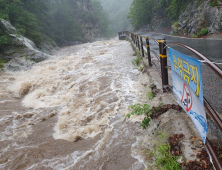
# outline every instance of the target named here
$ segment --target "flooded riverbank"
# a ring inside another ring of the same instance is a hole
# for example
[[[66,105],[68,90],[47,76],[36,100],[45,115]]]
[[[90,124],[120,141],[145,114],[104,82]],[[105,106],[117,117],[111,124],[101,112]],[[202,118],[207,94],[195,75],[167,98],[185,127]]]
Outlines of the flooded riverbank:
[[[153,160],[145,154],[141,152],[145,148],[148,152],[154,145],[155,134],[159,125],[161,131],[166,132],[170,135],[176,133],[185,133],[184,143],[188,141],[191,135],[196,135],[197,133],[187,114],[183,112],[171,111],[162,116],[165,119],[153,121],[151,126],[146,131],[140,127],[140,123],[144,116],[131,116],[130,120],[124,116],[130,112],[127,106],[137,103],[147,103],[152,106],[157,106],[161,103],[163,104],[176,103],[171,94],[167,94],[159,93],[151,102],[146,98],[147,86],[153,83],[161,90],[161,80],[155,68],[150,68],[148,72],[142,73],[132,65],[133,52],[128,41],[109,40],[111,41],[101,41],[63,48],[59,51],[51,58],[34,66],[31,70],[14,73],[1,73],[0,78],[0,146],[1,150],[0,157],[0,169],[23,170],[63,169],[78,170],[118,170],[142,170],[149,167],[148,161]],[[177,121],[172,121],[171,116],[177,117]],[[187,149],[188,145],[183,146]]]
[[[136,94],[140,91],[136,87],[139,72],[132,67],[131,58],[133,51],[127,42],[114,41],[104,42],[95,42],[95,43],[63,48],[52,58],[35,66],[30,71],[15,73],[1,73],[1,101],[0,105],[1,113],[1,155],[0,168],[5,169],[97,169],[104,167],[119,167],[128,169],[134,165],[138,160],[131,157],[131,146],[135,141],[134,136],[137,131],[141,132],[141,128],[134,128],[133,123],[126,122],[124,114],[128,112],[128,105],[132,104],[139,100]]]

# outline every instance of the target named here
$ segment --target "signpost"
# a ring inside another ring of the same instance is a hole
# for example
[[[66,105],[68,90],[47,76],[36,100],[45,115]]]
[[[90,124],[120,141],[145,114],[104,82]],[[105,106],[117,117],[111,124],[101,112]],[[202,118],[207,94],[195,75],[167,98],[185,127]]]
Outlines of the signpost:
[[[170,57],[171,61],[172,76],[173,80],[173,91],[175,94],[177,98],[178,102],[181,106],[187,113],[190,117],[194,123],[204,142],[205,144],[207,132],[207,123],[206,116],[204,108],[203,99],[203,87],[202,82],[201,67],[201,63],[197,60],[196,60],[177,51],[171,48],[169,48]]]

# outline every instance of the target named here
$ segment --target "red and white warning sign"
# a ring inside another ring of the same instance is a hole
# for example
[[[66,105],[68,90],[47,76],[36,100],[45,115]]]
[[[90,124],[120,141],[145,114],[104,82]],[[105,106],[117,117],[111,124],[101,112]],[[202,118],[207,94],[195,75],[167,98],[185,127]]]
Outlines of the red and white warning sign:
[[[191,110],[193,101],[192,100],[192,96],[190,91],[188,87],[184,82],[183,85],[183,92],[181,102],[185,107],[187,112],[189,112]]]

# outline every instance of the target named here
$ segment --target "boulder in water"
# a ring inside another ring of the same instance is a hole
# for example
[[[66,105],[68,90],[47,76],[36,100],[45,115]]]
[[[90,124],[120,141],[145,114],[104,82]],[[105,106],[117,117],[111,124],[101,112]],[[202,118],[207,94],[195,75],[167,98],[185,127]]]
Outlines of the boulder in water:
[[[22,57],[16,57],[12,59],[7,63],[5,64],[4,69],[6,71],[15,71],[28,70],[32,68],[32,67],[35,63],[34,61],[28,60],[26,59],[28,58]]]

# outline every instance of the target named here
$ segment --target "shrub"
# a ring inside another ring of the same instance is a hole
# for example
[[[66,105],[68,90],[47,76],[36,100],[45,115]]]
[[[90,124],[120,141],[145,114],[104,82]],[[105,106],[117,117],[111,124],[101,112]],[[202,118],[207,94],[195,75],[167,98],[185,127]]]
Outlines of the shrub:
[[[141,71],[143,70],[143,66],[139,65],[140,72]]]
[[[178,21],[177,21],[175,22],[174,22],[172,27],[173,27],[174,30],[178,30]]]
[[[132,112],[126,115],[126,117],[130,118],[132,114],[133,115],[138,115],[138,116],[143,114],[145,115],[144,119],[140,125],[140,127],[141,125],[144,129],[150,125],[149,123],[151,120],[150,116],[152,112],[151,111],[150,106],[148,104],[144,104],[142,105],[138,103],[134,104],[136,105],[132,105],[128,107],[132,109]]]
[[[162,144],[156,143],[156,145],[154,147],[154,156],[156,160],[155,159],[155,163],[156,167],[161,167],[161,169],[166,170],[180,170],[180,165],[177,161],[178,157],[177,156],[173,156],[170,151],[171,147],[170,148],[170,144],[166,143],[168,144]]]
[[[139,65],[140,61],[142,60],[141,57],[137,57],[137,58],[132,60],[132,64],[135,65]]]
[[[2,35],[4,36],[0,36],[0,46],[8,44],[10,41],[10,37],[7,35]]]
[[[152,90],[150,86],[148,86],[148,91],[146,95],[146,97],[150,100],[152,100],[154,97]]]
[[[17,30],[17,34],[25,35],[26,34],[26,30],[23,28]]]
[[[218,4],[217,0],[211,0],[210,5],[210,6],[215,7],[213,6],[218,6]]]
[[[195,34],[191,37],[196,38],[198,38],[202,35],[199,33]]]
[[[200,32],[201,35],[206,35],[208,33],[208,29],[204,28],[202,28]]]
[[[0,68],[3,72],[4,68],[4,63],[6,63],[6,60],[4,60],[0,59]]]

